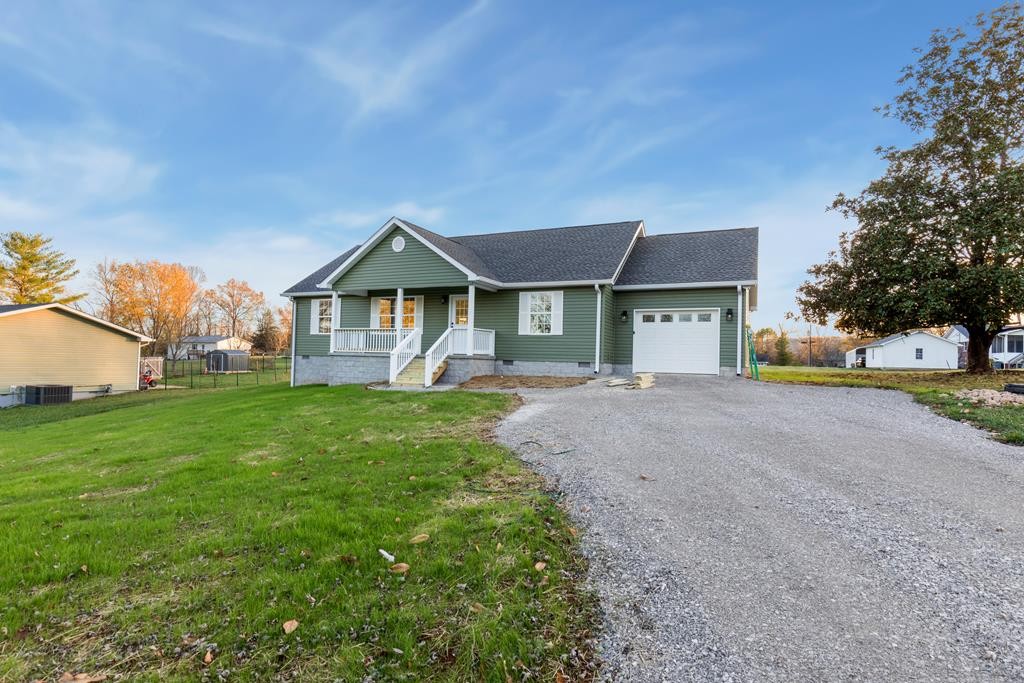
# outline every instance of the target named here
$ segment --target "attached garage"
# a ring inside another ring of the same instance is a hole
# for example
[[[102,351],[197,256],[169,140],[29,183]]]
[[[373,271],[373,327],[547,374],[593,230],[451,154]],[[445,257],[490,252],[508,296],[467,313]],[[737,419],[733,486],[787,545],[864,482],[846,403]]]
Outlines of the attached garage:
[[[720,309],[675,309],[651,310],[637,309],[633,315],[633,372],[649,372],[718,375],[720,370]]]

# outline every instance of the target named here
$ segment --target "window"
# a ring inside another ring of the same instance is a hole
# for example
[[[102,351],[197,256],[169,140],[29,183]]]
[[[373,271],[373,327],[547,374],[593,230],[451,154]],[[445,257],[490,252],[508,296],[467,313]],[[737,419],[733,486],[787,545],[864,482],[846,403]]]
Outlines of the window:
[[[562,312],[563,292],[559,291],[520,292],[519,313],[519,335],[562,335]]]
[[[923,360],[923,348],[915,348],[915,359],[918,360]]]
[[[697,322],[712,322],[712,313],[697,313]]]
[[[392,248],[394,252],[400,252],[404,250],[406,244],[404,238],[400,235],[394,238],[391,244]]]
[[[1005,338],[1001,336],[997,336],[993,341],[991,349],[991,353],[995,353],[999,354],[1004,352],[1004,340]]]
[[[1024,352],[1024,336],[1018,335],[1014,335],[1010,336],[1007,336],[1007,352],[1012,353],[1020,353]]]
[[[643,314],[641,318],[643,323],[651,323],[655,322],[655,314]]]
[[[692,322],[692,313],[681,313],[678,317],[679,322]]]
[[[670,313],[664,313],[660,315],[660,322],[664,323],[667,322],[673,322],[673,315]]]
[[[375,299],[377,308],[377,327],[385,329],[393,329],[395,325],[395,307],[396,297],[383,297]],[[411,329],[416,327],[417,302],[415,297],[404,297],[403,310],[401,320],[403,329]]]
[[[452,321],[455,326],[460,326],[464,327],[468,325],[468,314],[469,310],[468,297],[464,296],[452,297]]]
[[[330,334],[332,321],[331,311],[332,299],[315,299],[311,301],[311,313],[310,334]]]

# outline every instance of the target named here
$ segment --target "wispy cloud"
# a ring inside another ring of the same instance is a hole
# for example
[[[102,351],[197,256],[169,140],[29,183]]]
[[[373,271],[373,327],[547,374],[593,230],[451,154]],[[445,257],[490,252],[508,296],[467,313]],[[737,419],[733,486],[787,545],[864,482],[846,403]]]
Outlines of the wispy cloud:
[[[431,207],[423,206],[415,202],[403,201],[396,204],[356,211],[348,209],[342,209],[318,214],[311,219],[311,224],[318,227],[336,227],[346,230],[362,230],[379,227],[382,222],[392,216],[403,218],[419,223],[423,223],[427,228],[440,221],[445,214],[444,208],[437,206]]]

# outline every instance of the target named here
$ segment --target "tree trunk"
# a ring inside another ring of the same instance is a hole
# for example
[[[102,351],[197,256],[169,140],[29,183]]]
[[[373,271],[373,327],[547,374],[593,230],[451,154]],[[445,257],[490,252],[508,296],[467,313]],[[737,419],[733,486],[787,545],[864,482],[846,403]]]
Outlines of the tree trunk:
[[[987,373],[992,371],[989,355],[989,350],[994,336],[984,327],[965,326],[969,334],[966,369],[967,373]]]

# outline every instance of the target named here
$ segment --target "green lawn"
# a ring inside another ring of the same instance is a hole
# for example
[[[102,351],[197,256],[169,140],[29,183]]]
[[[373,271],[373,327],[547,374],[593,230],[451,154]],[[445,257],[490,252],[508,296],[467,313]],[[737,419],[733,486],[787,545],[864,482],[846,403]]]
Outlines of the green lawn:
[[[431,394],[367,391],[358,387],[292,389],[279,384],[241,389],[151,392],[47,408],[23,407],[0,412],[0,680],[56,679],[64,671],[121,675],[132,680],[190,680],[223,676],[231,680],[553,680],[560,669],[573,681],[585,677],[594,604],[576,583],[583,568],[563,514],[519,461],[487,439],[488,428],[516,399],[506,395],[455,391]],[[406,574],[395,573],[378,548],[410,566]],[[294,618],[299,626],[287,635],[282,624]],[[424,543],[409,542],[422,533],[430,536]]]
[[[997,438],[1009,443],[1024,444],[1024,406],[983,407],[956,398],[953,394],[962,389],[1002,389],[1005,383],[1024,383],[1024,371],[1005,371],[982,375],[968,374],[962,371],[908,371],[780,366],[760,367],[761,380],[772,382],[893,389],[905,391],[940,414],[958,420],[965,421],[990,431]]]
[[[248,386],[258,386],[280,382],[288,382],[290,378],[290,357],[273,357],[251,356],[249,360],[250,368],[249,372],[231,373],[204,373],[205,360],[191,359],[193,360],[164,361],[164,377],[159,380],[157,390],[162,390],[169,386],[195,389],[200,388],[232,388]]]

